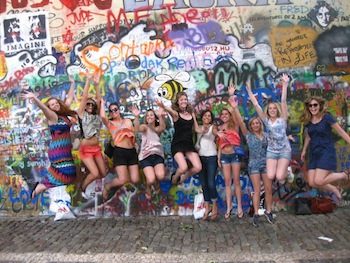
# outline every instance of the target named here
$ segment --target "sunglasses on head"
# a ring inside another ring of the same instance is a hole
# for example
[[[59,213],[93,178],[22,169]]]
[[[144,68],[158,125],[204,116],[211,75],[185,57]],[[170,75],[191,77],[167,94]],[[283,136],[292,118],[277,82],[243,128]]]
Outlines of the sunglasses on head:
[[[87,106],[93,106],[91,107],[95,106],[95,103],[91,102],[87,102],[86,105]]]
[[[308,106],[310,108],[314,107],[318,107],[320,105],[318,103],[314,103],[314,104],[309,103]]]
[[[115,112],[116,112],[120,109],[116,108],[112,108],[114,109],[109,109],[109,111],[110,113]]]

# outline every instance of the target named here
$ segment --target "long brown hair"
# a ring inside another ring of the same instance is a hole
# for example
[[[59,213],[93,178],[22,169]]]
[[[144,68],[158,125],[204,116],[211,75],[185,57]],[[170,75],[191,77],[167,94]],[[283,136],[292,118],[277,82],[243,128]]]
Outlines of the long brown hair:
[[[329,113],[327,104],[325,99],[321,97],[317,96],[313,96],[308,98],[304,101],[304,109],[302,114],[300,118],[300,121],[305,125],[306,125],[311,121],[312,115],[309,109],[309,105],[312,100],[316,100],[318,103],[320,108],[319,109],[319,113],[322,115],[326,113]]]
[[[225,108],[227,107],[223,108],[222,109],[220,115],[221,117],[221,115],[224,110],[228,111],[230,115],[230,119],[227,126],[228,129],[234,129],[236,126],[236,124],[233,117],[233,113],[228,109],[230,108]]]
[[[57,115],[64,116],[68,116],[75,117],[77,113],[69,108],[64,102],[54,97],[50,97],[46,102],[45,104],[48,108],[52,110],[51,108],[49,106],[49,102],[52,100],[56,100],[60,106],[60,109],[57,111],[53,111],[57,113]]]
[[[172,103],[172,109],[178,112],[180,112],[181,111],[179,106],[178,101],[181,96],[186,96],[186,97],[188,100],[188,96],[186,92],[178,92],[176,95],[175,99]],[[193,107],[190,104],[189,101],[186,107],[186,111],[188,111],[191,115],[193,111]]]

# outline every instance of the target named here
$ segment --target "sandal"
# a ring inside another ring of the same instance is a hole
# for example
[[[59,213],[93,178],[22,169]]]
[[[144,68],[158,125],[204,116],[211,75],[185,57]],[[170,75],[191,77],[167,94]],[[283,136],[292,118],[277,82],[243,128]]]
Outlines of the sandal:
[[[238,218],[241,219],[244,217],[244,213],[243,210],[237,214]]]
[[[39,182],[36,182],[36,183],[31,194],[31,199],[33,199],[37,196],[36,189],[39,184]]]
[[[230,211],[225,213],[224,217],[226,218],[224,219],[229,219],[232,211],[232,207]]]
[[[345,170],[344,172],[347,176],[347,180],[344,181],[349,182],[350,180],[350,171],[349,170]]]
[[[155,189],[155,193],[156,195],[160,194],[161,189],[160,186]]]
[[[145,196],[147,200],[151,200],[152,198],[152,194],[150,190],[149,192],[146,188],[145,192]]]
[[[173,178],[175,177],[175,173],[174,172],[171,176],[171,180],[170,178],[171,184],[176,185],[178,185],[179,184],[181,179],[181,174],[176,180],[176,182],[174,182]]]
[[[107,185],[108,184],[105,184],[103,189],[102,194],[103,202],[109,201],[108,200],[108,199],[110,188],[108,190]]]
[[[207,210],[202,218],[202,220],[207,220],[207,219],[209,215],[212,211],[211,207],[210,209]]]

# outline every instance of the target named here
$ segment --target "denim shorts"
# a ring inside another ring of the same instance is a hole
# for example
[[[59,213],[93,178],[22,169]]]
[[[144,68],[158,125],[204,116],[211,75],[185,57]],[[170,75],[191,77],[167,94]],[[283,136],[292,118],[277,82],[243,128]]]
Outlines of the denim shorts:
[[[289,160],[291,160],[291,152],[285,152],[275,153],[267,151],[266,158],[267,159],[271,159],[278,160],[283,158]]]
[[[234,153],[230,153],[232,154],[221,154],[221,164],[228,164],[241,163],[242,161],[242,157]]]
[[[266,165],[264,166],[259,167],[261,168],[257,167],[248,167],[248,173],[249,175],[256,174],[265,174],[267,173],[266,166]]]
[[[158,155],[154,154],[153,154],[140,161],[140,166],[142,169],[149,166],[154,167],[159,164],[164,164],[164,158]]]

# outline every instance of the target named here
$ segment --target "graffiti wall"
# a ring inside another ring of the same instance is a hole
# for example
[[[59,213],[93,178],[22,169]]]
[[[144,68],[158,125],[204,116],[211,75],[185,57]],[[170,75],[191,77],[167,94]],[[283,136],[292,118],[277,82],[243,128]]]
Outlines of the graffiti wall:
[[[34,92],[42,101],[51,96],[64,100],[70,87],[69,75],[75,79],[75,96],[71,108],[75,110],[79,107],[87,70],[91,73],[98,71],[102,73],[99,85],[106,104],[117,101],[125,118],[132,118],[131,106],[138,105],[142,116],[148,108],[155,108],[154,99],[161,98],[168,107],[176,93],[185,90],[198,115],[203,109],[210,109],[217,118],[221,110],[228,102],[228,84],[236,84],[240,110],[246,121],[256,114],[245,89],[245,81],[252,79],[252,88],[262,106],[273,100],[280,100],[281,88],[280,75],[286,72],[292,80],[288,90],[288,99],[291,133],[296,140],[292,144],[293,154],[288,181],[284,186],[274,182],[274,210],[290,209],[296,196],[318,194],[307,185],[306,166],[301,166],[300,157],[304,130],[299,121],[303,106],[302,101],[310,95],[319,95],[327,99],[331,112],[345,130],[349,132],[350,66],[349,62],[350,38],[350,2],[337,0],[318,1],[284,0],[267,1],[263,0],[118,0],[6,0],[0,2],[0,133],[0,216],[48,215],[51,198],[65,202],[88,212],[107,216],[150,215],[192,215],[194,196],[200,188],[199,176],[194,176],[178,187],[170,184],[170,176],[177,166],[171,155],[170,146],[174,130],[171,116],[166,116],[167,129],[160,135],[166,157],[166,179],[160,183],[161,192],[150,201],[145,198],[145,179],[141,172],[139,185],[125,184],[108,203],[102,204],[100,193],[104,182],[117,176],[111,166],[111,160],[105,157],[109,168],[106,179],[95,182],[88,189],[95,198],[89,203],[82,199],[77,186],[86,172],[76,149],[73,154],[78,173],[77,184],[65,186],[65,191],[71,198],[61,198],[61,188],[48,190],[31,200],[30,194],[35,182],[40,181],[49,164],[47,148],[51,138],[46,119],[41,110],[33,103],[20,97],[26,91]],[[335,135],[339,171],[350,168],[350,149],[343,140]],[[244,164],[241,174],[244,208],[248,209],[252,188]],[[216,179],[220,210],[225,211],[225,188],[221,169]],[[100,139],[102,147],[109,134],[104,126]],[[343,185],[342,194],[346,201],[349,197],[349,185]],[[79,125],[73,125],[72,130],[72,141],[79,130]],[[92,84],[90,90],[91,96],[96,93]]]

